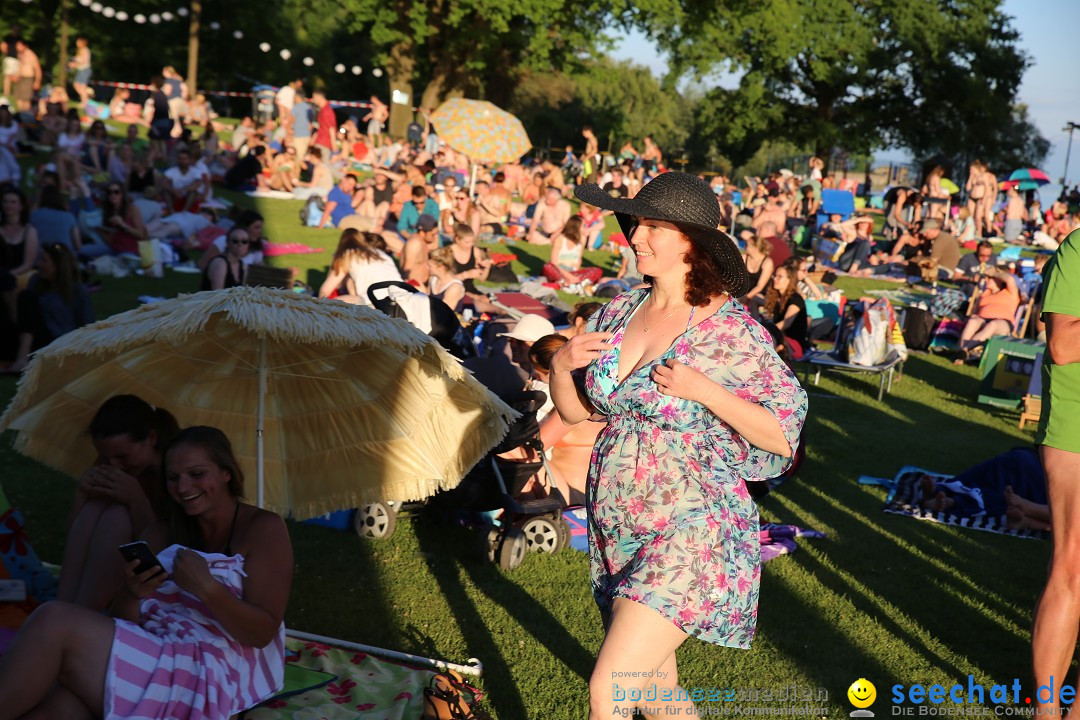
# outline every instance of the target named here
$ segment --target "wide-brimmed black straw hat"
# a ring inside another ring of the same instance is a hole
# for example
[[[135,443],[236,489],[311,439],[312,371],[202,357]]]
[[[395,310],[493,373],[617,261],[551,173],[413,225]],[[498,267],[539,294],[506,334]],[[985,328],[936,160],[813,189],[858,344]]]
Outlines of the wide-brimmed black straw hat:
[[[733,297],[742,297],[749,289],[749,280],[744,262],[734,239],[727,233],[719,229],[721,214],[716,195],[707,183],[694,175],[678,172],[666,172],[649,181],[632,199],[613,197],[596,184],[585,184],[576,188],[575,195],[580,201],[614,212],[621,228],[629,241],[639,218],[653,219],[672,223],[677,226],[694,242],[709,254],[718,268],[722,279]]]

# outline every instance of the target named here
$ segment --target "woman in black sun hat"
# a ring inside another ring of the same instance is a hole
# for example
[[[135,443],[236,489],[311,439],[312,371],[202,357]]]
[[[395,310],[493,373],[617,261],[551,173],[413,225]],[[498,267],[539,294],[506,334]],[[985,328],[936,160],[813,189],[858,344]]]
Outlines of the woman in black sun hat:
[[[694,707],[678,684],[675,650],[689,635],[728,647],[749,648],[756,622],[759,573],[758,513],[744,483],[779,476],[792,460],[806,412],[806,394],[773,349],[770,336],[736,300],[747,291],[746,267],[732,238],[717,228],[721,209],[707,183],[687,174],[669,171],[646,184],[633,199],[612,198],[595,184],[576,189],[579,200],[614,212],[637,257],[638,266],[650,287],[618,296],[591,319],[585,333],[570,340],[552,359],[551,390],[556,407],[567,424],[576,424],[597,413],[608,419],[593,452],[586,489],[592,586],[607,631],[590,682],[590,717],[595,720],[636,707],[646,715],[690,714]]]

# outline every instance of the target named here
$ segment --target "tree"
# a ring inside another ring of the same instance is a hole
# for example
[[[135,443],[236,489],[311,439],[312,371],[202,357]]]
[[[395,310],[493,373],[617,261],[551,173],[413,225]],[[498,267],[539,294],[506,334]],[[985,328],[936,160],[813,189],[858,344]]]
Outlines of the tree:
[[[603,149],[617,151],[627,140],[639,145],[643,136],[650,135],[667,154],[684,149],[691,130],[691,103],[677,92],[663,88],[647,68],[602,58],[584,63],[579,69],[564,73],[546,73],[526,72],[518,82],[507,108],[520,118],[536,144],[546,145],[550,141],[556,148],[569,144],[579,148],[582,143],[581,128],[586,125],[591,125]]]
[[[1028,59],[1017,46],[1018,36],[999,7],[1000,0],[769,0],[753,3],[731,0],[706,3],[695,0],[653,0],[620,21],[642,25],[670,56],[674,72],[702,78],[720,66],[743,73],[737,90],[709,92],[701,110],[703,131],[718,133],[719,151],[737,161],[750,155],[765,137],[781,137],[814,149],[826,159],[836,147],[862,154],[876,147],[904,145],[918,152],[1006,152],[1000,143],[1023,136],[1013,129],[1015,96]],[[727,123],[718,121],[725,112]]]
[[[403,92],[417,105],[432,109],[448,97],[464,95],[486,99],[503,106],[508,104],[521,73],[527,70],[561,71],[576,65],[597,46],[609,8],[572,3],[567,0],[511,0],[493,3],[482,0],[433,0],[424,3],[411,0],[344,0],[339,4],[344,10],[349,31],[369,39],[380,61],[387,66],[391,88]],[[403,134],[406,115],[397,104],[392,105],[391,131]],[[414,96],[413,87],[423,88],[418,98]]]

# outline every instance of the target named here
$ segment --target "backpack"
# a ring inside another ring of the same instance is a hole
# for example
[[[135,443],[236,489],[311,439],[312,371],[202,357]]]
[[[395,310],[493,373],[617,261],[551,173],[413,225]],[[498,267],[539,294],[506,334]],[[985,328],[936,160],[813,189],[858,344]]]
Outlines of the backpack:
[[[928,350],[935,323],[934,315],[926,309],[914,307],[909,307],[906,312],[903,329],[903,336],[908,347],[913,350]]]
[[[418,148],[422,140],[423,127],[419,123],[413,122],[407,128],[407,139],[410,145]]]
[[[321,221],[326,205],[325,201],[320,195],[311,195],[305,202],[300,211],[300,218],[301,224],[307,227],[317,227]]]

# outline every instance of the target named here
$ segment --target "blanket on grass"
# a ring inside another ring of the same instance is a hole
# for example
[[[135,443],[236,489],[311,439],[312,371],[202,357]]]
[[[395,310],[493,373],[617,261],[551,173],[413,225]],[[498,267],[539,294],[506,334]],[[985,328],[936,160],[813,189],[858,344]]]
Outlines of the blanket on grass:
[[[299,243],[287,243],[265,242],[263,250],[265,256],[276,256],[288,254],[310,254],[323,252],[322,249],[309,246]]]
[[[413,720],[423,713],[424,691],[435,674],[435,670],[413,668],[367,654],[289,637],[286,641],[287,660],[285,689],[281,693],[243,715],[244,720],[284,720],[288,718],[318,718],[322,720],[368,719],[373,720]],[[470,705],[481,698],[473,697]]]
[[[1044,539],[1048,537],[1048,533],[1039,530],[1010,528],[1007,517],[997,502],[996,494],[989,488],[981,488],[974,484],[964,482],[964,475],[956,476],[933,472],[913,466],[904,466],[893,479],[859,476],[859,484],[880,485],[889,490],[883,510],[891,514],[905,515],[928,521],[1025,538]],[[923,508],[920,503],[924,498],[920,484],[924,477],[930,477],[939,487],[943,485],[958,501],[954,511],[937,512]],[[983,503],[984,510],[969,513],[976,503]]]

